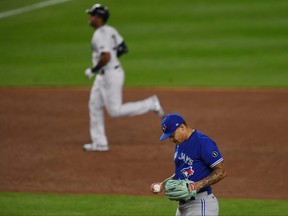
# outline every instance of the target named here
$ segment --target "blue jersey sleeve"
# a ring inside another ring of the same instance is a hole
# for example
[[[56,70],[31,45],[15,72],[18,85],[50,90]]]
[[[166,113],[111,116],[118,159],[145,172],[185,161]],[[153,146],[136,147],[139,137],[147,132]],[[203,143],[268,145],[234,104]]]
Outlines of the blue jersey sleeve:
[[[223,158],[215,142],[208,137],[204,137],[201,141],[201,149],[200,154],[201,152],[201,157],[204,163],[208,165],[212,168],[216,166],[218,164],[223,161]]]

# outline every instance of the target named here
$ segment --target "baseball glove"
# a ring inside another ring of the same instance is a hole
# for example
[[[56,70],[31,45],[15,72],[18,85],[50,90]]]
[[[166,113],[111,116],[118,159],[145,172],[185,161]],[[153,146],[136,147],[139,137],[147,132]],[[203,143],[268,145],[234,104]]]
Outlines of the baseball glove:
[[[193,196],[195,196],[197,192],[193,181],[185,180],[175,180],[171,179],[166,182],[165,187],[166,196],[171,200],[178,201],[182,200],[187,201]]]

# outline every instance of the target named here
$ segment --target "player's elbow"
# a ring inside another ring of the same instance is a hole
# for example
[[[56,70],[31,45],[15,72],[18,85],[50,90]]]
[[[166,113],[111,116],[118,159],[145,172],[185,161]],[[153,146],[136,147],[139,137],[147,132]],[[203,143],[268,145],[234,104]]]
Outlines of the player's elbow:
[[[111,56],[109,52],[103,52],[101,55],[100,63],[101,61],[104,66],[106,64],[110,61],[111,57]]]
[[[221,175],[221,180],[227,177],[227,171],[224,165],[224,163],[222,167],[221,165],[221,174],[220,177]]]
[[[128,52],[128,48],[125,43],[124,40],[117,48],[117,56],[118,58],[124,54],[126,54]]]
[[[219,163],[217,166],[216,164],[215,170],[217,174],[218,172],[219,181],[225,178],[226,176],[227,178],[227,172],[226,168],[224,164],[224,162]]]

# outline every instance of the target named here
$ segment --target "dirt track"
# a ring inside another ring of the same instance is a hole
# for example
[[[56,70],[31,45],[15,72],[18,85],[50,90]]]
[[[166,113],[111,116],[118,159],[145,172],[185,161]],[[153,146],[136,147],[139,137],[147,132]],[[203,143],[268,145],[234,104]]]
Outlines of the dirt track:
[[[0,91],[0,177],[0,191],[50,192],[63,193],[81,193],[120,194],[151,195],[149,188],[152,182],[164,179],[173,172],[173,155],[174,145],[166,141],[160,143],[159,138],[161,134],[160,119],[153,113],[135,117],[113,119],[106,115],[106,129],[110,143],[111,152],[106,153],[82,152],[82,144],[90,142],[88,130],[89,122],[87,106],[90,88],[74,89],[70,88],[62,89],[1,89]],[[147,89],[124,89],[124,102],[142,99],[153,94],[158,95],[167,113],[177,112],[183,115],[191,126],[207,134],[216,141],[224,157],[228,172],[228,177],[213,188],[215,193],[219,197],[233,197],[275,199],[288,199],[288,176],[287,172],[288,154],[287,134],[288,128],[288,90],[247,90]]]

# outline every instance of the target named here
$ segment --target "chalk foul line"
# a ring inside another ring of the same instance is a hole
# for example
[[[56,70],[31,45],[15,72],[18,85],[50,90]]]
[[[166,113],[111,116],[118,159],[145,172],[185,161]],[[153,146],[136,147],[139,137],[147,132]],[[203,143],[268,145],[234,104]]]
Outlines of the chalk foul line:
[[[0,19],[8,17],[13,16],[27,12],[38,9],[43,8],[54,5],[67,2],[72,0],[50,0],[42,2],[27,6],[21,8],[15,9],[8,11],[0,13]]]

